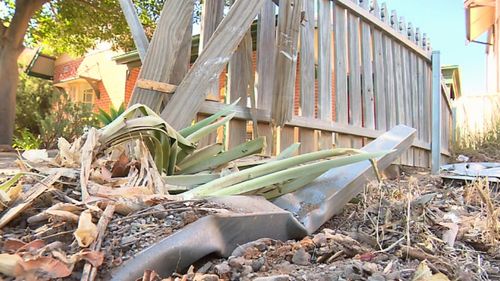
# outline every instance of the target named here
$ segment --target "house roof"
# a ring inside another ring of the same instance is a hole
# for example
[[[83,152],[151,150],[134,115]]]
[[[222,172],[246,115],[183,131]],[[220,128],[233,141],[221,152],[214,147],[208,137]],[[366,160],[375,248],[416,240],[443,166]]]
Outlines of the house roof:
[[[466,34],[467,40],[472,41],[476,39],[489,29],[493,25],[495,21],[495,14],[496,0],[467,0],[464,2],[466,17]]]
[[[443,77],[444,82],[448,87],[450,90],[450,98],[453,99],[459,98],[462,95],[461,90],[461,85],[460,70],[458,65],[452,65],[448,66],[444,66],[441,68],[441,72]]]

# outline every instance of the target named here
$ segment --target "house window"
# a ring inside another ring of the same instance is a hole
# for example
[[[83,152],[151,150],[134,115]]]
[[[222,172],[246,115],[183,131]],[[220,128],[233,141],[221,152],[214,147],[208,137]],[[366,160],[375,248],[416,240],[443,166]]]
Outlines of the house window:
[[[85,89],[83,92],[83,103],[92,104],[93,104],[94,96],[94,90],[92,89]]]

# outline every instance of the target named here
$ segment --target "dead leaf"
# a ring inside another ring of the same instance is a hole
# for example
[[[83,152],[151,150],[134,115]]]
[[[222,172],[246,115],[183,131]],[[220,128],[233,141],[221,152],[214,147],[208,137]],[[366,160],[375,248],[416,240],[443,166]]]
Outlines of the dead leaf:
[[[438,273],[433,275],[425,260],[419,264],[419,265],[416,270],[412,279],[412,281],[450,281],[447,276],[441,273]]]
[[[14,239],[8,239],[4,244],[3,249],[6,251],[14,252],[27,251],[32,251],[37,250],[44,247],[45,246],[45,242],[44,241],[39,239],[26,243],[20,240]]]
[[[92,221],[92,216],[90,210],[86,210],[81,213],[79,220],[78,227],[74,234],[74,235],[77,240],[80,247],[87,247],[93,242],[94,242],[97,237],[98,233],[97,227]]]
[[[72,255],[69,257],[65,256],[67,255],[61,251],[55,250],[53,251],[52,252],[52,256],[67,264],[73,265],[82,260],[88,261],[91,264],[96,267],[100,266],[103,263],[104,259],[104,253],[96,251],[91,251],[83,250],[77,253]]]
[[[78,222],[79,218],[78,215],[76,215],[68,211],[60,210],[46,210],[45,213],[54,218],[60,221]]]
[[[130,164],[129,166],[130,161],[126,154],[122,153],[117,160],[114,165],[111,172],[112,173],[112,177],[123,177],[127,176],[130,170]]]
[[[0,254],[0,273],[4,274],[8,276],[12,276],[15,277],[19,265],[21,261],[22,263],[22,259],[19,255],[15,254]]]
[[[68,167],[79,167],[80,163],[81,155],[80,151],[81,145],[81,139],[76,139],[71,145],[67,140],[63,138],[58,138],[58,146],[59,152],[58,159],[60,162],[61,166]]]
[[[24,277],[27,279],[32,278],[36,279],[36,278],[41,276],[51,278],[61,278],[69,276],[72,272],[73,266],[69,266],[62,262],[56,259],[49,257],[40,257],[35,259],[26,261],[19,261],[20,268],[17,268],[16,277]]]
[[[22,187],[23,187],[21,183],[19,181],[18,184],[16,186],[12,187],[7,191],[7,194],[10,198],[10,202],[8,203],[11,203],[15,201],[19,198],[22,193]]]

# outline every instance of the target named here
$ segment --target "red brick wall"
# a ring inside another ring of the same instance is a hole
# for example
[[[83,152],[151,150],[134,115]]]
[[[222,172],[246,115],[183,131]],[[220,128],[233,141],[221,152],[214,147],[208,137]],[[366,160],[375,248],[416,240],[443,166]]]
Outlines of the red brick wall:
[[[78,68],[82,62],[84,58],[79,58],[65,63],[64,64],[56,65],[54,69],[54,83],[56,83],[72,78],[77,78],[77,72]]]
[[[140,71],[140,67],[131,69],[126,81],[125,94],[125,102],[127,105],[130,99],[136,82]],[[295,85],[295,92],[294,113],[297,114],[299,113],[300,103],[300,62],[298,59],[297,66],[297,77]],[[223,90],[226,86],[227,80],[227,74],[225,69],[220,75],[219,84],[219,88]],[[318,80],[315,80],[315,114],[317,117],[318,91]],[[332,97],[332,116],[335,121],[335,94]],[[257,56],[255,51],[252,57],[252,63],[255,72],[256,70],[256,62]],[[332,92],[336,91],[335,90],[334,79],[336,77],[332,73]],[[224,99],[224,96],[222,96],[222,90],[220,99]]]
[[[136,67],[136,68],[131,69],[128,74],[128,76],[126,80],[125,91],[125,104],[129,104],[128,103],[132,95],[134,87],[138,77],[140,71],[140,67]]]
[[[107,112],[109,112],[109,110],[112,104],[110,98],[102,81],[101,80],[98,84],[98,89],[100,93],[99,98],[96,94],[94,101],[94,105],[93,108],[94,112],[98,112],[99,108]]]

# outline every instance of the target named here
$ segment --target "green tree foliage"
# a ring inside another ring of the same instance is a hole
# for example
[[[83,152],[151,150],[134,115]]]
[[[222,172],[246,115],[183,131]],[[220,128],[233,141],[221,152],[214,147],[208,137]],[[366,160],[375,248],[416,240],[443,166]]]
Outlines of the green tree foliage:
[[[54,88],[51,81],[35,78],[21,72],[17,92],[16,115],[16,124],[14,142],[14,146],[19,149],[48,148],[54,148],[57,144],[57,138],[63,137],[71,141],[83,133],[85,127],[98,125],[98,121],[93,112],[90,105],[72,102],[65,92]]]
[[[46,2],[30,21],[24,43],[31,46],[41,45],[55,53],[71,53],[81,55],[101,41],[111,42],[115,48],[119,48],[126,51],[134,48],[133,40],[117,0],[54,0]],[[164,0],[149,0],[145,1],[134,1],[141,21],[148,36],[152,36],[153,31],[163,5]],[[0,8],[4,6],[4,12],[0,14],[0,19],[8,24],[14,15],[15,9],[15,0],[0,0]]]

